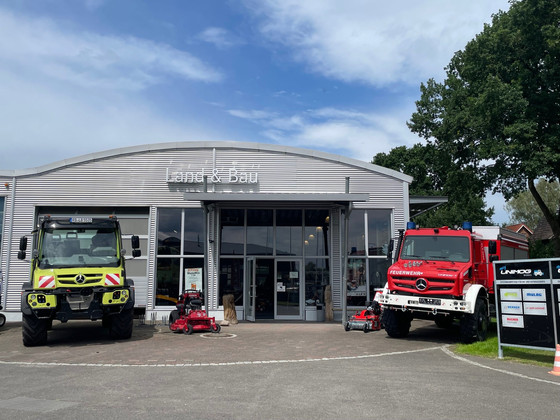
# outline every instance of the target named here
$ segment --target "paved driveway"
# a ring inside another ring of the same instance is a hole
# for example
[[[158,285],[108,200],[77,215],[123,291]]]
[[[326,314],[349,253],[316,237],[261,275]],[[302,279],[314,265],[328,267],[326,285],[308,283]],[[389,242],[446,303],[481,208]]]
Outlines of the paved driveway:
[[[21,343],[21,327],[16,323],[0,329],[0,412],[6,418],[83,419],[176,417],[199,419],[423,419],[543,419],[560,418],[560,378],[549,374],[549,369],[485,359],[458,357],[450,350],[457,337],[424,321],[414,321],[410,337],[405,340],[389,339],[383,331],[364,333],[360,331],[346,332],[340,324],[278,323],[241,324],[223,328],[219,335],[194,333],[190,336],[172,333],[163,325],[136,325],[132,340],[112,341],[97,323],[72,323],[55,325],[50,333],[48,346],[26,349]]]

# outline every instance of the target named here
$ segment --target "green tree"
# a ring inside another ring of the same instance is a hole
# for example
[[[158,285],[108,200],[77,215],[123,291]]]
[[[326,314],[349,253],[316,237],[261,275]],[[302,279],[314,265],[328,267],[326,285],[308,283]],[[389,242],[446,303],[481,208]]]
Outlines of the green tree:
[[[417,144],[409,148],[402,146],[392,149],[388,154],[380,153],[374,156],[372,163],[399,171],[414,177],[409,189],[410,195],[431,196],[448,196],[448,203],[434,210],[419,216],[414,220],[420,225],[431,227],[449,225],[447,226],[459,225],[464,221],[470,221],[476,225],[487,225],[493,213],[493,209],[485,210],[484,193],[487,187],[474,171],[468,168],[462,168],[454,162],[449,154],[440,151],[432,144]]]
[[[439,84],[432,79],[421,85],[421,99],[416,102],[417,108],[409,123],[410,129],[425,138],[439,150],[448,152],[461,167],[477,171],[485,183],[492,182],[494,191],[502,192],[507,201],[527,188],[553,230],[556,256],[560,256],[560,221],[556,209],[547,206],[535,186],[536,179],[543,178],[550,182],[558,181],[560,173],[560,24],[560,3],[556,0],[512,0],[509,11],[495,14],[490,24],[461,51],[456,52],[446,70],[446,80]]]
[[[531,192],[526,190],[520,193],[509,201],[505,206],[506,210],[510,216],[510,221],[512,224],[521,223],[525,223],[530,229],[534,230],[538,222],[543,216]],[[552,182],[548,182],[544,179],[539,179],[536,185],[536,189],[549,209],[558,209],[560,202],[560,184],[558,181]]]

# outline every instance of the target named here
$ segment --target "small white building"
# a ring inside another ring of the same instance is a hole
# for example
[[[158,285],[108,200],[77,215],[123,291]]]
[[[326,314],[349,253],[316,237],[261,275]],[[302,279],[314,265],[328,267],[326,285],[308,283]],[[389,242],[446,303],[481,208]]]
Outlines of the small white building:
[[[266,144],[227,142],[183,142],[135,146],[87,155],[32,169],[0,171],[0,256],[4,282],[2,301],[8,319],[20,319],[20,285],[29,279],[29,261],[17,260],[19,238],[33,231],[39,216],[100,216],[117,215],[125,235],[140,235],[142,257],[127,261],[127,275],[135,281],[137,311],[145,311],[148,318],[155,312],[159,319],[173,309],[180,291],[193,286],[204,290],[206,308],[212,316],[223,319],[223,294],[234,294],[238,318],[244,320],[275,319],[324,320],[325,286],[330,286],[335,319],[340,320],[344,309],[363,306],[385,282],[388,265],[387,252],[390,241],[409,219],[409,185],[413,178],[395,171],[357,160],[320,152]]]

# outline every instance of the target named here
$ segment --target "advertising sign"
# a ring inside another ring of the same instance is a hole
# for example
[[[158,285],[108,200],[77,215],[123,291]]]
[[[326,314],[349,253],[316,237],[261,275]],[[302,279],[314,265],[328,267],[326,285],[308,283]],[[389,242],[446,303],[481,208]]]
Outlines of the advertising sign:
[[[185,268],[185,289],[199,290],[203,290],[202,279],[202,268]]]
[[[496,308],[498,325],[499,353],[502,358],[502,345],[507,346],[537,348],[554,350],[560,336],[560,259],[538,259],[534,260],[493,261],[495,277]]]

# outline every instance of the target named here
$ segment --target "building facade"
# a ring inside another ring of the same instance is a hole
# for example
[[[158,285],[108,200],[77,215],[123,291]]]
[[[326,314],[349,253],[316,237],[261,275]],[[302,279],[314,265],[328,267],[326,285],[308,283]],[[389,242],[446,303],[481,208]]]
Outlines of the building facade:
[[[412,178],[401,173],[361,161],[321,152],[266,144],[227,142],[182,142],[156,144],[117,149],[79,157],[32,169],[0,171],[0,227],[1,267],[4,279],[2,301],[9,320],[19,318],[21,284],[29,279],[29,261],[17,260],[19,238],[32,232],[40,216],[117,216],[126,239],[134,234],[140,236],[142,257],[127,260],[127,275],[135,281],[137,311],[145,311],[146,316],[164,316],[173,308],[181,291],[190,288],[203,289],[207,311],[218,319],[223,317],[223,295],[233,294],[239,320],[278,319],[320,321],[331,316],[340,321],[346,308],[362,307],[385,282],[388,263],[387,254],[390,241],[409,218],[408,188]],[[325,300],[332,300],[333,312],[325,314]]]

